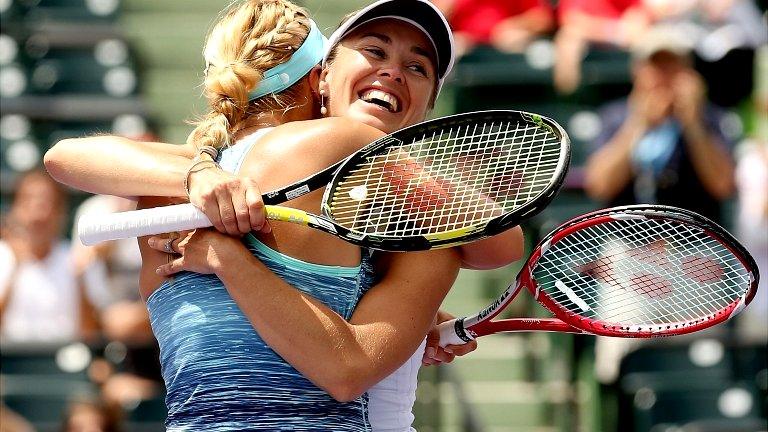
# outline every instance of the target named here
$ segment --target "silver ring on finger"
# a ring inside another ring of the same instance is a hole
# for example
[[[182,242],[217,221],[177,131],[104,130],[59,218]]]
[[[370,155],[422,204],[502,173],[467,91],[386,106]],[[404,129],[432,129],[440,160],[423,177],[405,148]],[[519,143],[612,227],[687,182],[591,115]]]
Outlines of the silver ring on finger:
[[[165,252],[169,254],[174,254],[175,252],[175,250],[173,248],[173,243],[174,239],[172,238],[170,238],[165,244],[163,249],[164,249]]]

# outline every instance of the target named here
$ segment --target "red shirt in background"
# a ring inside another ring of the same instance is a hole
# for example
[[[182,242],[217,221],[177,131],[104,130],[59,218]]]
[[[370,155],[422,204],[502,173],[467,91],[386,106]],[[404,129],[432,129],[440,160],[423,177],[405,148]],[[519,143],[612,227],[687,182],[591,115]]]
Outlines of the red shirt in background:
[[[488,43],[494,27],[505,19],[539,8],[552,15],[552,8],[548,0],[455,0],[449,19],[451,26],[455,32],[467,33],[476,43]]]
[[[558,17],[562,23],[563,16],[571,11],[575,11],[601,18],[613,18],[618,19],[628,10],[633,7],[642,7],[643,0],[560,0],[558,4]]]

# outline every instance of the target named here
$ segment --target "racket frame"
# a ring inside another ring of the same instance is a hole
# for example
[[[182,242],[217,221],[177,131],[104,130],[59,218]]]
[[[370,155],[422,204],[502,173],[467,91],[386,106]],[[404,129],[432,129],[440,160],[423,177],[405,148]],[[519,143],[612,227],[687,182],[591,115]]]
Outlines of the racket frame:
[[[480,336],[501,332],[532,331],[548,331],[628,338],[647,338],[673,336],[690,333],[705,329],[726,321],[737,314],[752,301],[756,293],[759,279],[759,271],[753,258],[748,252],[728,231],[706,218],[694,212],[669,206],[653,205],[632,205],[600,210],[582,215],[568,221],[542,239],[519,273],[516,279],[497,300],[476,315],[457,319],[441,329],[441,342],[444,338],[450,343],[461,343],[468,342]],[[540,290],[532,272],[542,255],[553,245],[574,232],[588,227],[612,221],[632,218],[675,220],[687,224],[693,224],[720,241],[742,264],[750,276],[750,285],[745,294],[711,315],[693,321],[650,326],[622,326],[585,318],[567,310]],[[514,318],[492,321],[519,293],[524,286],[540,304],[556,317],[554,318]]]
[[[414,251],[447,248],[492,236],[511,228],[541,212],[556,196],[564,182],[570,162],[571,152],[570,140],[565,130],[556,122],[550,118],[533,113],[511,110],[489,110],[457,114],[436,119],[405,128],[379,140],[365,147],[341,162],[323,196],[321,207],[322,216],[315,219],[322,219],[321,224],[329,223],[320,228],[347,241],[360,246],[389,251]],[[419,135],[427,135],[434,130],[443,130],[449,128],[452,120],[458,124],[490,122],[502,120],[511,122],[516,118],[523,121],[533,123],[549,130],[560,139],[560,152],[558,162],[550,185],[527,203],[514,211],[506,213],[483,224],[427,235],[417,235],[396,237],[375,235],[348,229],[335,222],[332,217],[331,204],[334,193],[342,179],[339,174],[346,171],[367,158],[393,147],[402,145],[405,137]]]

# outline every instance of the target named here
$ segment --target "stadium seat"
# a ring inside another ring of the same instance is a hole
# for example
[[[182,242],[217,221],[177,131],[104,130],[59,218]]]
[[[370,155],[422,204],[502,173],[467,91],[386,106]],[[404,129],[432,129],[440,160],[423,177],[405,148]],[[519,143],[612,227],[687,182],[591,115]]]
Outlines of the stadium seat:
[[[656,343],[644,346],[628,354],[622,361],[620,375],[642,372],[683,372],[702,371],[707,373],[719,370],[734,371],[734,360],[732,354],[723,341],[716,339],[706,339],[698,339],[691,342],[669,343]]]
[[[105,66],[95,59],[91,51],[71,51],[58,57],[47,57],[38,61],[31,67],[30,74],[31,87],[34,93],[41,94],[103,94],[115,97],[123,97],[135,94],[137,89],[137,77],[131,65]]]
[[[0,356],[0,373],[4,375],[48,375],[52,377],[78,379],[85,377],[85,371],[91,359],[90,349],[81,343],[67,344],[18,344],[5,342]]]
[[[768,430],[768,425],[765,418],[748,417],[741,419],[715,419],[694,421],[683,425],[679,428],[680,432],[746,432],[763,431]]]
[[[5,100],[21,97],[31,92],[31,88],[29,84],[31,73],[26,66],[18,62],[13,62],[3,66],[0,70],[0,96]]]
[[[761,401],[759,405],[763,418],[768,418],[768,346],[761,344],[743,346],[737,345],[733,347],[733,353],[735,368],[736,379],[753,384],[759,390]]]
[[[655,425],[668,424],[680,427],[687,424],[703,423],[715,421],[723,427],[731,427],[730,431],[736,430],[736,427],[745,422],[759,421],[760,415],[757,406],[757,392],[755,388],[744,383],[725,384],[717,379],[709,380],[703,375],[695,382],[688,382],[688,388],[670,389],[661,389],[648,386],[641,389],[633,395],[633,431],[652,431]]]
[[[35,1],[11,0],[18,5],[21,17],[25,22],[31,24],[46,22],[111,22],[118,16],[120,5],[120,0],[100,0],[96,1],[80,0],[43,0]]]
[[[2,384],[2,399],[8,407],[32,423],[39,430],[59,430],[62,419],[67,408],[72,401],[83,399],[89,400],[97,395],[97,388],[85,378],[75,379],[68,375],[25,375],[19,374],[9,375],[3,374],[1,378]]]
[[[0,22],[4,26],[10,23],[17,22],[20,18],[23,12],[21,8],[16,0],[8,0],[0,2]]]
[[[626,96],[631,88],[630,65],[630,57],[628,53],[623,51],[598,47],[592,47],[587,53],[582,63],[582,83],[572,98],[583,104],[598,105],[611,100]]]
[[[156,423],[162,424],[164,422],[167,415],[167,411],[165,403],[165,395],[163,394],[150,399],[137,401],[135,406],[125,407],[126,415],[126,420],[133,423],[147,423],[151,424]]]
[[[552,74],[551,65],[534,65],[529,59],[542,57],[523,54],[513,54],[501,53],[490,47],[479,46],[458,61],[454,73],[449,82],[454,91],[455,112],[462,112],[487,109],[523,109],[522,105],[548,102],[557,99],[552,84]],[[549,43],[543,40],[542,44]]]
[[[685,426],[691,430],[738,431],[745,425],[753,424],[756,419],[765,418],[765,397],[759,386],[759,371],[764,367],[764,351],[757,350],[751,353],[742,347],[732,347],[717,338],[700,338],[683,342],[659,343],[643,347],[629,354],[622,360],[619,382],[619,425],[621,430],[652,431],[665,431],[667,427],[680,428]]]

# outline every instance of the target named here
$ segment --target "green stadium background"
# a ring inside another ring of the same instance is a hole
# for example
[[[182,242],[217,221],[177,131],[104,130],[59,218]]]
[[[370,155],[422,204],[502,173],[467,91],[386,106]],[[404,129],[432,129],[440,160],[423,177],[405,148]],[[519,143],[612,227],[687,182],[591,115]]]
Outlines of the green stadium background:
[[[421,369],[415,427],[422,432],[484,431],[495,432],[615,431],[748,430],[765,428],[766,404],[766,347],[762,344],[741,344],[727,338],[727,333],[651,342],[626,357],[618,383],[612,386],[598,384],[594,375],[594,337],[538,333],[490,336],[481,340],[477,351],[446,366]],[[166,142],[183,143],[191,129],[185,121],[205,109],[200,86],[203,68],[201,48],[213,17],[229,2],[218,0],[11,0],[2,13],[2,34],[18,43],[18,55],[3,64],[4,81],[17,70],[27,83],[19,93],[3,93],[2,116],[25,116],[31,125],[26,136],[2,136],[2,208],[7,209],[18,173],[39,163],[41,154],[60,138],[98,133],[140,132],[146,127]],[[583,65],[585,82],[573,96],[561,97],[552,88],[551,66],[532,66],[523,53],[502,55],[482,48],[461,60],[431,116],[478,109],[499,108],[528,110],[551,116],[565,126],[574,141],[574,161],[567,185],[547,211],[525,226],[528,248],[542,234],[568,218],[599,207],[585,196],[579,186],[587,141],[594,136],[597,105],[627,93],[630,87],[627,53],[591,51]],[[53,430],[67,396],[88,387],[83,374],[51,370],[50,354],[4,346],[2,363],[3,397],[10,407],[29,416],[41,430]],[[493,299],[513,280],[519,266],[484,272],[463,270],[443,309],[457,315],[474,313]],[[359,0],[307,0],[301,3],[309,9],[327,35],[345,13],[367,3]],[[130,407],[128,430],[162,430],[162,399]],[[743,415],[733,417],[723,413],[718,406],[727,390],[743,389],[752,403]],[[750,131],[757,129],[750,103],[734,106],[733,115]],[[516,303],[510,315],[547,314],[527,298]],[[703,418],[724,429],[673,429]],[[693,352],[722,353],[715,361],[698,361]],[[73,191],[73,206],[87,195]],[[124,49],[102,45],[104,40],[123,45]],[[537,46],[545,55],[548,48],[546,43]],[[104,53],[95,56],[99,43]]]

